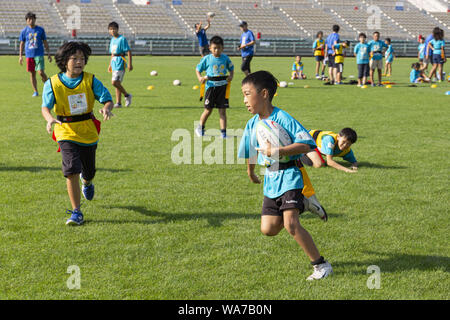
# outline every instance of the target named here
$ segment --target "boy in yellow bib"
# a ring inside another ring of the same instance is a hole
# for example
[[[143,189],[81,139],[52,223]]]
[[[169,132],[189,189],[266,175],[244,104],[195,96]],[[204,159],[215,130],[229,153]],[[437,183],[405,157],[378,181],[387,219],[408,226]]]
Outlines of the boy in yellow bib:
[[[351,173],[357,172],[358,164],[356,159],[350,146],[355,143],[357,139],[357,134],[352,128],[344,128],[337,134],[331,131],[313,130],[308,131],[315,141],[317,146],[315,150],[308,153],[303,157],[301,159],[304,164],[311,165],[317,168],[327,165],[336,169]],[[351,163],[351,169],[347,168],[334,161],[333,157],[343,157],[343,159]],[[326,155],[326,162],[323,160],[322,155]]]
[[[335,78],[336,80],[335,84],[338,85],[342,84],[342,78],[344,59],[344,48],[345,48],[349,47],[350,43],[348,40],[347,41],[340,43],[338,43],[333,46],[334,50],[334,55],[336,70]]]
[[[94,196],[94,185],[92,181],[95,175],[95,156],[99,135],[99,123],[95,118],[93,112],[95,100],[105,105],[100,111],[103,116],[103,120],[109,120],[112,115],[111,111],[113,107],[112,98],[109,92],[94,75],[83,71],[92,50],[87,44],[79,42],[68,42],[60,47],[55,56],[56,63],[62,72],[53,76],[44,84],[42,109],[42,114],[47,123],[46,129],[50,134],[54,123],[54,139],[58,142],[62,156],[62,170],[66,180],[68,193],[73,210],[66,210],[72,216],[67,220],[66,225],[81,225],[84,221],[83,215],[80,209],[80,178],[83,185],[82,191],[84,196],[87,200],[92,200]],[[56,115],[56,120],[51,113],[52,108]]]

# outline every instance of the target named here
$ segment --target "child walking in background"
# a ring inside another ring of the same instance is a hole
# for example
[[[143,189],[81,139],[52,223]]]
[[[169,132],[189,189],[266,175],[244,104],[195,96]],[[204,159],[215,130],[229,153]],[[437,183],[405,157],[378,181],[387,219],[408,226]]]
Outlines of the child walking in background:
[[[433,39],[428,43],[428,48],[432,50],[432,57],[431,59],[433,66],[428,78],[432,79],[435,74],[439,82],[441,82],[443,78],[443,65],[446,61],[445,48],[444,50],[445,45],[444,36],[444,31],[441,29],[437,29],[433,31]]]

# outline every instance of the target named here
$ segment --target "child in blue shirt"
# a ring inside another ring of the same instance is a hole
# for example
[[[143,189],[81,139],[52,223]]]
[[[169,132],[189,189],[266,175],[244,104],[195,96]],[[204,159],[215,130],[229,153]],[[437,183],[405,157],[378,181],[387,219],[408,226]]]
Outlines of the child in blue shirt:
[[[425,38],[421,36],[420,36],[419,40],[418,53],[418,59],[421,65],[421,69],[423,69],[424,65],[425,53],[426,48],[425,45]]]
[[[30,79],[34,92],[32,96],[36,97],[39,95],[37,87],[36,72],[40,75],[42,81],[45,83],[48,78],[45,72],[44,51],[44,47],[48,54],[48,61],[51,63],[52,59],[44,28],[36,25],[36,16],[33,12],[28,12],[25,17],[27,25],[22,31],[20,35],[19,58],[19,64],[23,65],[23,52],[25,51],[27,70],[30,74]]]
[[[199,43],[199,51],[201,56],[203,57],[209,54],[209,47],[208,40],[206,35],[206,31],[210,28],[210,18],[208,18],[207,21],[207,25],[204,27],[202,27],[202,22],[197,23],[194,25],[195,31],[195,33],[198,39]]]
[[[371,86],[375,86],[374,78],[374,74],[376,69],[378,70],[378,86],[382,86],[382,70],[383,48],[387,48],[387,46],[384,42],[380,40],[380,34],[377,30],[373,34],[373,40],[368,43],[369,47],[370,58],[369,67],[370,65],[370,70]]]
[[[324,278],[332,274],[332,267],[319,253],[310,234],[300,225],[299,216],[304,210],[302,190],[304,185],[302,175],[296,164],[296,159],[300,158],[301,154],[306,153],[315,148],[315,143],[305,128],[296,120],[284,111],[272,105],[272,101],[277,89],[277,80],[268,71],[257,71],[246,76],[242,82],[242,90],[244,97],[244,102],[248,111],[254,115],[247,123],[239,146],[238,157],[247,159],[247,172],[250,179],[253,183],[262,183],[255,173],[255,163],[261,164],[267,167],[264,179],[264,197],[261,220],[261,232],[268,236],[275,236],[284,228],[289,232],[307,255],[314,267],[314,273],[306,279],[311,280]],[[276,122],[284,128],[294,142],[287,146],[275,148],[268,143],[265,148],[260,148],[256,136],[256,125],[263,119]],[[290,161],[286,163],[280,163],[269,158],[275,154],[280,156],[289,156]],[[268,168],[266,163],[271,163]]]
[[[366,33],[359,33],[359,42],[354,49],[354,53],[356,57],[358,70],[358,88],[366,84],[367,76],[368,78],[370,73],[369,66],[369,46],[366,42]]]
[[[410,73],[410,82],[414,84],[424,82],[430,82],[428,78],[425,76],[424,72],[421,68],[421,64],[419,63],[413,63],[411,66],[412,69]]]
[[[444,31],[441,29],[437,29],[433,30],[433,39],[428,43],[428,48],[432,50],[432,57],[431,59],[433,66],[428,78],[432,79],[435,73],[440,83],[443,78],[443,65],[446,61],[445,48],[444,50],[445,45],[444,36]],[[438,73],[435,72],[438,71]]]
[[[390,38],[386,38],[385,41],[386,47],[387,45],[387,49],[385,52],[385,69],[384,74],[388,77],[390,77],[392,73],[392,65],[394,58],[394,51],[393,47],[391,43],[391,39]]]
[[[128,67],[129,72],[133,70],[131,50],[125,37],[119,34],[119,25],[115,22],[111,22],[108,26],[109,34],[112,36],[109,49],[111,56],[110,64],[107,71],[112,72],[112,84],[115,88],[116,98],[116,103],[113,107],[118,108],[122,107],[121,102],[121,95],[123,94],[125,98],[125,105],[126,107],[130,106],[133,96],[126,91],[122,84],[125,72],[125,68]],[[124,58],[126,53],[128,57],[128,61]]]
[[[229,57],[222,53],[224,48],[224,43],[222,38],[218,36],[213,36],[210,41],[210,54],[202,58],[196,69],[196,74],[199,81],[202,85],[205,84],[205,93],[204,110],[200,118],[199,124],[195,131],[196,135],[200,137],[205,135],[205,125],[214,108],[218,108],[220,119],[220,126],[222,138],[226,138],[226,124],[227,126],[226,110],[229,106],[229,92],[234,73],[234,66]],[[206,72],[206,76],[200,75],[204,71]],[[227,75],[228,71],[231,74]]]

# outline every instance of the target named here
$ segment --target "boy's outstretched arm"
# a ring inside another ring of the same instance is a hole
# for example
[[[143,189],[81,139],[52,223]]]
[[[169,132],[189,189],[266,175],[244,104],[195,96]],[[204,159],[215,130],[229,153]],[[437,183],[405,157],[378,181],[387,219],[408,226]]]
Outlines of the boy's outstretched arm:
[[[345,167],[341,165],[335,161],[334,162],[333,156],[329,155],[327,155],[327,159],[326,161],[328,166],[335,168],[335,169],[343,171],[349,173],[354,173],[358,171],[354,170]],[[352,166],[353,168],[353,163]]]
[[[113,109],[113,102],[111,101],[107,101],[104,105],[104,107],[98,111],[103,115],[103,120],[106,121],[110,119],[110,118],[115,115],[110,111]]]
[[[42,115],[47,122],[46,127],[48,133],[51,134],[52,132],[52,125],[55,123],[62,124],[62,122],[54,118],[51,113],[49,108],[45,107],[42,107],[41,110]]]

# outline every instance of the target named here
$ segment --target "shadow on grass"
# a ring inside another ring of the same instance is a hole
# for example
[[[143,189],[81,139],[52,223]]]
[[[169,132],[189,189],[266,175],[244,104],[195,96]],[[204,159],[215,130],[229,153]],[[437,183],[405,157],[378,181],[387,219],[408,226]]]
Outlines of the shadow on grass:
[[[61,167],[52,167],[30,166],[12,166],[14,167],[8,166],[0,166],[0,172],[4,171],[6,172],[10,171],[15,172],[29,172],[34,173],[32,172],[51,171],[62,171]],[[119,169],[101,168],[97,168],[97,171],[102,171],[114,173],[123,172],[129,172],[133,170],[129,169]]]
[[[147,224],[166,223],[180,221],[201,220],[206,219],[209,225],[213,227],[218,227],[222,226],[222,222],[226,220],[239,219],[250,219],[259,220],[261,216],[260,214],[248,213],[231,213],[227,212],[205,213],[167,213],[155,211],[141,206],[112,206],[107,209],[117,209],[133,211],[141,214],[147,217],[156,218],[160,219],[142,220],[96,220],[95,223],[113,223],[117,224],[136,223]],[[301,214],[301,219],[318,219],[317,215],[307,212]],[[333,219],[340,216],[340,214],[332,214],[328,214],[329,219]]]
[[[450,257],[430,255],[420,255],[397,253],[373,252],[365,252],[375,257],[362,261],[344,261],[342,262],[336,261],[332,263],[333,267],[340,268],[344,268],[359,269],[350,272],[356,274],[363,274],[367,273],[367,268],[372,265],[377,265],[380,269],[381,273],[385,272],[390,273],[413,270],[429,271],[432,270],[443,269],[446,273],[450,272]]]
[[[362,161],[363,162],[358,162],[358,167],[367,168],[371,168],[390,169],[406,169],[409,167],[403,166],[398,166],[392,165],[394,166],[389,165],[385,165],[381,164]]]

